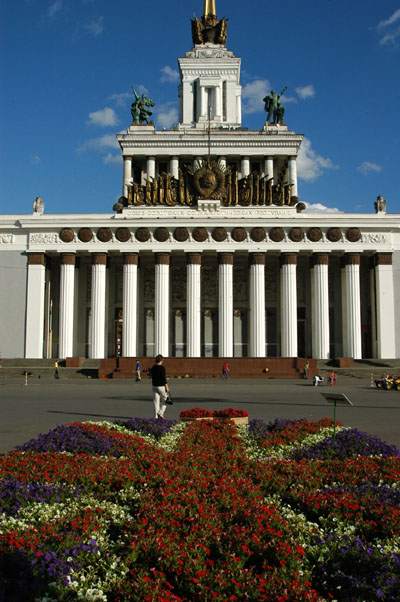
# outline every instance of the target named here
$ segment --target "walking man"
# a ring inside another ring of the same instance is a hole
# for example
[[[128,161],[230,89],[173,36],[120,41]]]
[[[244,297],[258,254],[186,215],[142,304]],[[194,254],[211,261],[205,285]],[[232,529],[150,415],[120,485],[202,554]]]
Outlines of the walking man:
[[[57,359],[54,363],[54,377],[55,379],[59,379],[59,364]]]
[[[163,365],[163,356],[159,354],[155,359],[155,363],[150,370],[152,381],[153,398],[155,418],[164,419],[164,415],[166,408],[166,401],[169,390],[168,383],[167,383],[165,367]]]
[[[223,365],[222,370],[222,376],[223,380],[224,378],[229,379],[229,373],[230,371],[228,363],[225,362]]]
[[[136,365],[136,381],[140,381],[141,379],[141,365],[139,360],[137,360]]]

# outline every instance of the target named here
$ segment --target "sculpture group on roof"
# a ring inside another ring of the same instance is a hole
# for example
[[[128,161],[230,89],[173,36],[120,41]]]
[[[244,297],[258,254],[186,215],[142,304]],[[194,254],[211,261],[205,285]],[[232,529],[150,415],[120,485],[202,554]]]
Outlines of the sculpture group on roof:
[[[132,87],[133,92],[135,97],[135,101],[131,104],[132,123],[136,125],[139,124],[144,123],[148,124],[150,116],[152,115],[152,111],[149,110],[149,107],[154,107],[155,105],[154,101],[145,94],[143,93],[141,97],[137,94],[134,88]]]
[[[271,122],[272,117],[272,123],[277,124],[284,124],[284,119],[285,107],[281,104],[280,99],[288,87],[286,86],[281,92],[280,94],[275,94],[274,90],[271,90],[270,95],[265,96],[263,100],[264,104],[264,109],[267,113],[267,123]]]

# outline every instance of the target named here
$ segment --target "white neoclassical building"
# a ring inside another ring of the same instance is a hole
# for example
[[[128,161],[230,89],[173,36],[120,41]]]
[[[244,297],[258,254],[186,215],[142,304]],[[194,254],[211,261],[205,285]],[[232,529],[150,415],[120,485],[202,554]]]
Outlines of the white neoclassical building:
[[[192,20],[193,48],[180,58],[179,123],[171,130],[158,130],[144,118],[148,98],[142,97],[132,105],[132,123],[124,134],[117,135],[123,157],[122,195],[111,214],[46,214],[40,199],[35,200],[33,215],[0,215],[0,311],[0,350],[2,357],[63,358],[151,357],[158,353],[171,357],[307,357],[400,358],[400,215],[386,214],[386,202],[379,196],[371,214],[307,213],[298,198],[296,160],[303,138],[286,127],[279,98],[267,97],[271,118],[255,132],[242,127],[241,108],[240,60],[226,47],[227,27],[225,19],[217,20],[214,1],[205,0],[202,20]]]

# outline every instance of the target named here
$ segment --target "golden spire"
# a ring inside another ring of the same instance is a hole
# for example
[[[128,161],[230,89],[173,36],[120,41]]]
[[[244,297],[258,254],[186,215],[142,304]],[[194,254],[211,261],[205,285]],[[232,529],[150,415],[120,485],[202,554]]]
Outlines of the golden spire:
[[[204,0],[203,18],[204,17],[213,16],[215,17],[216,15],[215,0]]]

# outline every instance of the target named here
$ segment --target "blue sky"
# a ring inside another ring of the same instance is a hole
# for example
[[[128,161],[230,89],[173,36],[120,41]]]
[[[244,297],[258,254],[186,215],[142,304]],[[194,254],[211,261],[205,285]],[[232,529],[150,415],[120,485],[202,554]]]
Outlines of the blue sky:
[[[1,0],[0,45],[0,213],[31,213],[34,197],[42,196],[46,213],[109,213],[122,190],[122,163],[115,135],[130,125],[131,86],[150,95],[156,103],[154,115],[157,128],[172,126],[177,120],[178,57],[192,48],[190,21],[194,13],[201,18],[204,0],[136,2],[125,0]],[[387,200],[389,213],[400,213],[400,0],[352,2],[345,0],[288,0],[280,4],[258,0],[215,0],[218,17],[229,17],[227,47],[242,59],[243,126],[258,130],[266,120],[262,99],[271,88],[279,91],[286,85],[286,122],[290,130],[306,135],[299,160],[299,197],[316,209],[335,209],[348,212],[373,212],[373,203],[379,193]]]

